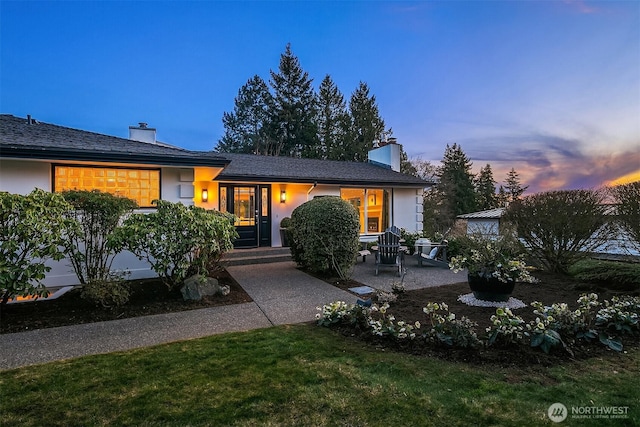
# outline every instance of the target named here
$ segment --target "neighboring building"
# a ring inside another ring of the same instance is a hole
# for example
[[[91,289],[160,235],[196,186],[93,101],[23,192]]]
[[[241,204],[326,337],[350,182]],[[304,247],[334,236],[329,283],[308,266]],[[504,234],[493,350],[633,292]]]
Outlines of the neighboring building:
[[[142,210],[152,209],[152,200],[159,199],[234,213],[239,218],[236,224],[240,237],[236,243],[236,247],[281,246],[279,227],[281,219],[290,215],[297,206],[317,196],[339,196],[353,204],[360,212],[361,234],[379,233],[392,224],[410,231],[422,231],[422,190],[432,184],[418,178],[398,173],[400,145],[391,144],[372,150],[373,163],[343,162],[293,158],[191,151],[156,141],[156,130],[143,123],[129,128],[130,140],[40,122],[32,119],[3,114],[0,118],[0,191],[27,194],[35,188],[51,191],[70,189],[97,189],[127,196],[137,201]],[[114,267],[131,269],[134,277],[142,277],[149,274],[148,266],[142,266],[132,254],[123,253],[117,257]],[[61,261],[47,278],[48,283],[69,284],[73,271]]]
[[[505,212],[505,208],[497,208],[488,210],[465,214],[457,216],[457,219],[466,221],[466,226],[467,234],[481,234],[487,236],[498,236],[500,229],[500,219]]]

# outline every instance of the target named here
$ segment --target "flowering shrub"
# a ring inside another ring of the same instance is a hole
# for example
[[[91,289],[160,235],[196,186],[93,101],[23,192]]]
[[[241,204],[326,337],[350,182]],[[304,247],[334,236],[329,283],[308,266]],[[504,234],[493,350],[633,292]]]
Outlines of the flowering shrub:
[[[448,306],[444,302],[440,303],[429,303],[422,310],[427,316],[431,324],[431,329],[425,333],[425,338],[431,341],[440,342],[450,346],[469,347],[476,347],[481,343],[474,329],[478,325],[464,316],[461,319],[457,320],[454,313],[449,312]],[[444,315],[439,313],[441,311]]]
[[[521,342],[530,335],[531,325],[526,323],[520,316],[514,315],[509,308],[496,308],[496,314],[491,316],[492,325],[486,329],[487,335],[487,345],[492,345],[498,342],[506,344],[513,344]]]
[[[531,276],[523,259],[523,251],[517,239],[507,234],[499,236],[493,239],[477,234],[468,237],[465,241],[460,255],[451,258],[449,266],[455,273],[467,268],[469,274],[487,278],[495,278],[504,283],[511,281],[534,283],[535,279]]]
[[[632,334],[640,331],[640,297],[613,297],[611,302],[607,301],[604,302],[605,307],[599,310],[596,316],[596,325],[622,333]]]
[[[531,347],[540,347],[545,353],[549,353],[550,349],[561,344],[566,347],[559,333],[549,326],[554,319],[550,316],[546,318],[537,318],[533,324],[531,336]]]
[[[399,340],[414,340],[421,337],[424,343],[441,343],[454,347],[476,347],[482,345],[490,346],[499,343],[510,345],[527,343],[547,353],[553,348],[562,345],[569,353],[573,354],[567,343],[572,344],[577,340],[582,339],[589,341],[597,338],[603,344],[616,351],[622,351],[622,342],[610,333],[636,334],[640,332],[640,297],[615,297],[610,301],[605,301],[601,309],[597,294],[582,295],[578,300],[578,309],[571,311],[565,303],[557,303],[550,306],[544,306],[538,302],[532,303],[537,319],[528,323],[507,308],[497,308],[495,314],[491,316],[492,325],[486,329],[487,334],[485,338],[479,339],[475,331],[477,324],[464,316],[460,319],[450,312],[447,304],[430,302],[422,309],[428,319],[423,323],[431,326],[427,328],[418,321],[411,323],[396,319],[389,311],[390,307],[388,301],[381,305],[374,304],[369,308],[340,301],[324,305],[316,316],[319,325],[328,326],[335,324],[343,324],[359,326],[376,336],[393,338]],[[564,342],[563,337],[569,340]]]

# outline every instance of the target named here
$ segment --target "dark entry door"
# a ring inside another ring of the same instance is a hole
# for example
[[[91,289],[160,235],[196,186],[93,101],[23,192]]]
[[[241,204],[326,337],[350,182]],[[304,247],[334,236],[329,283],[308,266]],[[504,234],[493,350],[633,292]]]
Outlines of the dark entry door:
[[[241,185],[221,184],[220,189],[220,205],[221,211],[226,211],[232,213],[236,216],[236,220],[235,224],[239,237],[233,245],[238,248],[245,248],[261,246],[270,246],[271,242],[270,231],[270,186],[250,185]]]

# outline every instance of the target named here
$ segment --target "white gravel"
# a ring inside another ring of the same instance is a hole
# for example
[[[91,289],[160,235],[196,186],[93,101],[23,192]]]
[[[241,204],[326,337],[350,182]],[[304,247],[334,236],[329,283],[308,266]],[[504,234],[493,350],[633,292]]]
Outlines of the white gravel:
[[[523,308],[527,306],[524,302],[514,297],[510,297],[508,301],[504,302],[497,302],[487,301],[476,299],[472,292],[468,294],[460,295],[457,300],[470,306],[491,307],[504,307],[512,309],[516,309]]]

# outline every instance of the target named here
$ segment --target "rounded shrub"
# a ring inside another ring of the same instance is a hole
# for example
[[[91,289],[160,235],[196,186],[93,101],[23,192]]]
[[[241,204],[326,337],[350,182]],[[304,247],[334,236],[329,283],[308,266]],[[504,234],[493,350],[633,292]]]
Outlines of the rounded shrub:
[[[360,225],[357,210],[347,202],[337,197],[316,198],[301,205],[294,210],[291,217],[292,221],[291,232],[293,241],[291,246],[292,256],[299,265],[312,271],[324,274],[330,274],[334,273],[343,278],[347,277],[355,262],[359,245],[358,236]]]

